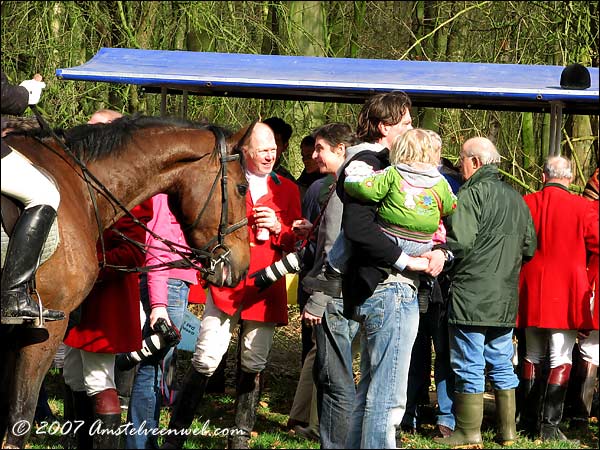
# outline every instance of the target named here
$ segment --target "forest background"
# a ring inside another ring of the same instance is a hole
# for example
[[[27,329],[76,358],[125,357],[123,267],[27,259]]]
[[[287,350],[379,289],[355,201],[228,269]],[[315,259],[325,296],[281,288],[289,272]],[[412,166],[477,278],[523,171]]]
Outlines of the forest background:
[[[10,81],[18,83],[40,72],[47,84],[40,106],[52,126],[66,128],[85,122],[96,109],[113,108],[128,114],[138,112],[151,115],[160,114],[160,96],[143,93],[138,86],[56,80],[55,69],[80,65],[92,58],[101,47],[107,47],[385,59],[555,65],[564,66],[576,62],[597,68],[599,64],[598,1],[353,1],[227,1],[79,1],[75,2],[21,1],[1,1],[1,30],[2,66]],[[462,142],[473,135],[489,136],[496,143],[503,158],[501,168],[511,182],[524,193],[540,188],[541,167],[548,151],[550,121],[549,114],[431,108],[414,108],[414,124],[440,132],[444,142],[444,155],[455,161]],[[298,145],[303,136],[322,123],[340,121],[355,125],[360,105],[292,101],[190,96],[188,100],[188,118],[196,120],[204,118],[232,129],[240,128],[258,117],[279,116],[292,125],[294,132],[284,163],[297,176],[303,169]],[[574,160],[576,167],[575,191],[580,190],[599,162],[598,116],[574,116],[565,116],[562,132],[562,152]],[[180,99],[172,95],[167,106],[168,115],[180,115]]]

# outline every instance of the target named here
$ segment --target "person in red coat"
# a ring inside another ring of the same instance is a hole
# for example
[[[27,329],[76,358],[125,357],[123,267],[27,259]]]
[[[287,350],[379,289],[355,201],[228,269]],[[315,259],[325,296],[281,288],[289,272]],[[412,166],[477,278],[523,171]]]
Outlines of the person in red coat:
[[[92,290],[81,305],[80,322],[69,329],[64,340],[66,349],[63,372],[65,383],[73,393],[75,412],[81,412],[84,417],[76,417],[80,420],[101,419],[104,428],[117,428],[120,424],[120,405],[114,378],[115,354],[135,351],[139,349],[142,339],[140,317],[139,284],[137,273],[124,272],[109,268],[103,268]],[[113,227],[104,232],[105,258],[106,264],[130,267],[141,267],[144,262],[144,255],[141,249],[132,243],[123,239],[115,230],[119,231],[134,241],[145,243],[145,230],[134,223],[130,217],[126,216],[117,221]],[[143,223],[147,223],[152,217],[152,202],[149,199],[131,210],[132,214]],[[94,439],[94,449],[98,443],[100,448],[117,448],[116,443],[118,436],[102,436],[95,434]],[[99,262],[103,260],[102,248],[98,242],[97,249]],[[85,437],[84,433],[78,437],[83,440],[80,444],[84,446]],[[95,417],[89,417],[91,408]],[[96,438],[104,440],[99,443]]]
[[[558,439],[567,440],[559,429],[567,386],[572,365],[572,353],[578,330],[591,330],[594,326],[590,310],[591,288],[587,273],[587,254],[598,254],[599,241],[598,222],[598,205],[568,191],[572,177],[571,162],[563,157],[550,157],[546,162],[542,179],[545,187],[539,192],[524,196],[533,218],[539,243],[534,257],[522,267],[520,278],[520,298],[517,328],[525,328],[526,350],[521,383],[524,409],[522,413],[520,426],[529,433],[537,433],[538,407],[541,407],[540,437],[544,440]],[[541,378],[541,369],[549,348],[550,373],[545,388]]]
[[[214,373],[227,349],[233,331],[240,320],[245,321],[240,333],[241,353],[241,368],[237,386],[237,394],[235,410],[235,429],[230,430],[229,448],[248,448],[248,441],[254,425],[259,397],[259,374],[265,367],[272,344],[275,327],[288,323],[286,286],[284,277],[261,292],[252,279],[248,276],[234,288],[220,288],[211,286],[190,369],[186,375],[169,424],[170,429],[183,430],[191,425],[196,409],[204,394],[209,377]],[[301,217],[301,207],[299,189],[295,183],[273,172],[273,168],[276,161],[277,147],[271,128],[260,121],[255,126],[250,136],[241,148],[245,164],[245,171],[249,186],[246,198],[251,253],[249,275],[281,259],[284,252],[293,252],[295,242],[299,238],[292,229],[293,222]],[[185,440],[185,436],[168,435],[163,448],[181,448]]]
[[[598,309],[599,289],[599,254],[591,252],[588,256],[587,269],[589,281],[593,289],[592,294],[593,311],[591,311],[592,317],[593,329],[580,331],[578,335],[578,345],[573,352],[574,366],[565,403],[565,417],[571,417],[570,428],[578,428],[583,431],[589,427],[589,418],[591,414],[599,362],[599,313]],[[598,178],[600,169],[596,168],[586,185],[582,196],[598,205],[599,195],[599,182]]]

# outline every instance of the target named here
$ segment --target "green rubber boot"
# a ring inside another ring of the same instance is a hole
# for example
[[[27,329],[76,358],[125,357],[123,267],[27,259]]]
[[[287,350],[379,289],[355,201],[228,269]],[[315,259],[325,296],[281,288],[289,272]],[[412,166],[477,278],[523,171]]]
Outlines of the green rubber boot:
[[[455,430],[451,436],[444,438],[433,438],[437,444],[444,445],[453,448],[483,448],[483,443],[481,435],[481,426],[483,418],[483,393],[472,394],[460,393],[455,393],[454,404],[455,408],[456,424]]]
[[[509,446],[514,444],[517,435],[516,430],[516,423],[515,419],[516,415],[516,404],[515,389],[508,389],[506,390],[495,390],[495,400],[497,420],[497,441],[503,446]]]

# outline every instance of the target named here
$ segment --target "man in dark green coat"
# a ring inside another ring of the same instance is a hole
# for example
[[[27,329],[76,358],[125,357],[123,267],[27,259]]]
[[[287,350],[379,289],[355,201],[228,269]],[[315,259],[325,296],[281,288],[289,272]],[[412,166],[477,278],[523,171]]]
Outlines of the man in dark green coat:
[[[515,392],[518,382],[512,363],[513,352],[512,333],[518,308],[518,282],[522,262],[532,257],[536,248],[536,235],[529,209],[518,192],[501,180],[497,166],[500,157],[493,143],[485,138],[477,137],[467,140],[463,145],[460,156],[461,173],[466,181],[459,192],[457,209],[448,221],[447,243],[456,258],[451,273],[452,284],[448,323],[450,339],[451,366],[456,375],[455,398],[456,428],[452,436],[437,441],[451,446],[468,445],[480,445],[482,441],[480,430],[483,414],[483,394],[485,390],[485,365],[495,389],[497,410],[499,419],[498,440],[502,445],[510,445],[516,438],[515,413]]]

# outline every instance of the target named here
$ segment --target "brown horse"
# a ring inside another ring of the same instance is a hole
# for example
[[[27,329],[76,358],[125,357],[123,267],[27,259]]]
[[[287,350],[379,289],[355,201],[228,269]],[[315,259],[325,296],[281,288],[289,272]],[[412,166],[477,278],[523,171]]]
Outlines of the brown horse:
[[[71,148],[79,160],[85,163],[91,174],[113,194],[127,210],[162,191],[168,194],[170,207],[185,231],[188,245],[214,255],[210,281],[219,285],[234,286],[245,277],[249,264],[249,249],[246,222],[245,194],[247,186],[240,162],[227,163],[233,159],[231,148],[243,134],[244,130],[228,138],[226,148],[223,131],[218,127],[177,120],[146,117],[125,117],[109,124],[83,125],[62,132],[58,142],[56,134],[40,131],[18,131],[7,135],[5,141],[56,178],[61,197],[58,215],[60,243],[56,251],[39,269],[36,277],[37,289],[45,307],[70,312],[80,304],[91,290],[99,271],[96,243],[100,232],[125,214],[98,191],[90,191],[81,168],[68,153]],[[1,327],[0,430],[6,436],[5,447],[24,447],[33,417],[40,385],[65,334],[67,320],[46,323],[47,328]]]

